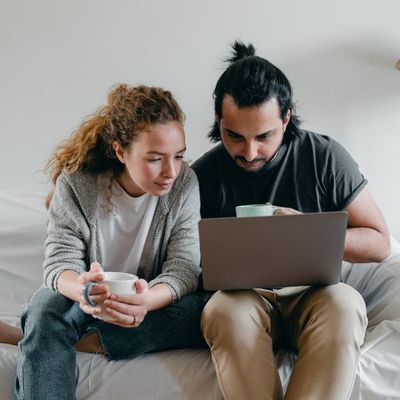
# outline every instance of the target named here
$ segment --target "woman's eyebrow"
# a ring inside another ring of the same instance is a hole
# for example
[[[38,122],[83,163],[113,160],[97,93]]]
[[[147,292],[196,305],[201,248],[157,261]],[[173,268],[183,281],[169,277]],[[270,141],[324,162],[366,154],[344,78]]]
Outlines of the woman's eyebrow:
[[[162,152],[156,151],[151,151],[147,152],[147,154],[161,155],[165,155],[167,154]],[[183,148],[183,149],[176,152],[176,154],[181,153],[185,151],[186,151],[186,147]]]

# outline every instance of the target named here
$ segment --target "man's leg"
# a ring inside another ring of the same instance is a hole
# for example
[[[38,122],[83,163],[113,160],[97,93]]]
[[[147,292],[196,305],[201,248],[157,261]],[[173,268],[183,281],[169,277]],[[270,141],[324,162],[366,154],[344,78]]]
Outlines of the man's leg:
[[[75,351],[72,345],[80,338],[79,327],[87,317],[76,304],[65,297],[47,288],[43,288],[36,293],[27,309],[21,318],[21,324],[24,336],[19,345],[21,352],[17,366],[17,375],[14,395],[14,399],[71,400],[75,398],[76,382],[76,376]]]
[[[312,289],[305,293],[299,302],[291,310],[290,303],[285,305],[285,299],[281,298],[282,313],[288,322],[285,328],[289,334],[293,334],[292,341],[297,346],[299,353],[291,377],[285,397],[286,400],[344,400],[349,399],[353,386],[358,364],[360,348],[363,343],[367,321],[365,304],[360,294],[349,286],[342,283],[321,288]]]
[[[282,399],[282,390],[273,352],[274,333],[277,328],[278,322],[273,307],[253,291],[245,291],[226,292],[220,291],[214,294],[205,307],[202,318],[202,328],[204,336],[210,348],[220,388],[224,399],[235,400]]]

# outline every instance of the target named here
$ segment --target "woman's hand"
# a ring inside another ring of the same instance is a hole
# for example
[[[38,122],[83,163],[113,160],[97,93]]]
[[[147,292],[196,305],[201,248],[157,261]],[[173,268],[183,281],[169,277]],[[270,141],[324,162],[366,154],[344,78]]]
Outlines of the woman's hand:
[[[110,297],[110,293],[107,285],[101,283],[104,279],[103,270],[98,262],[93,262],[90,267],[90,270],[79,275],[78,277],[78,281],[82,288],[80,297],[79,298],[79,304],[81,309],[87,314],[94,315],[97,313],[101,312],[101,307],[97,306],[93,307],[87,303],[83,295],[83,289],[86,283],[90,282],[94,282],[99,283],[90,288],[89,294],[90,298],[95,304],[99,304]]]
[[[150,299],[150,293],[147,281],[140,279],[135,282],[136,292],[135,294],[128,294],[124,295],[120,294],[111,294],[109,298],[104,301],[105,310],[109,315],[113,317],[113,321],[108,321],[111,323],[126,328],[138,327],[143,321],[149,309]]]

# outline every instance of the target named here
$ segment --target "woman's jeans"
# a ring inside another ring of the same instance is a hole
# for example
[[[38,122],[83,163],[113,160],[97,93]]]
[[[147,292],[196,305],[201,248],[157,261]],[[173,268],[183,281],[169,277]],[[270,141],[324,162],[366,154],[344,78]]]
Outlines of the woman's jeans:
[[[42,288],[36,293],[27,309],[21,317],[21,324],[24,336],[19,345],[22,354],[18,361],[14,399],[67,400],[75,400],[76,380],[76,353],[74,346],[82,337],[94,331],[98,333],[106,356],[111,360],[129,359],[144,353],[177,348],[202,346],[204,344],[200,329],[200,319],[204,304],[203,298],[196,295],[185,296],[179,301],[165,308],[147,313],[144,321],[137,328],[123,328],[98,320],[83,312],[78,304],[47,288]]]

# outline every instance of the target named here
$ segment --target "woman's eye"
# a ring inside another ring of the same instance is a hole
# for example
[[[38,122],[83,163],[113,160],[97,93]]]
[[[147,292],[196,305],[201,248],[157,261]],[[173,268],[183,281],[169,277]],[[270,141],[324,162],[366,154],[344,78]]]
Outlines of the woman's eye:
[[[155,159],[148,159],[149,162],[156,162],[162,160],[159,158]]]

